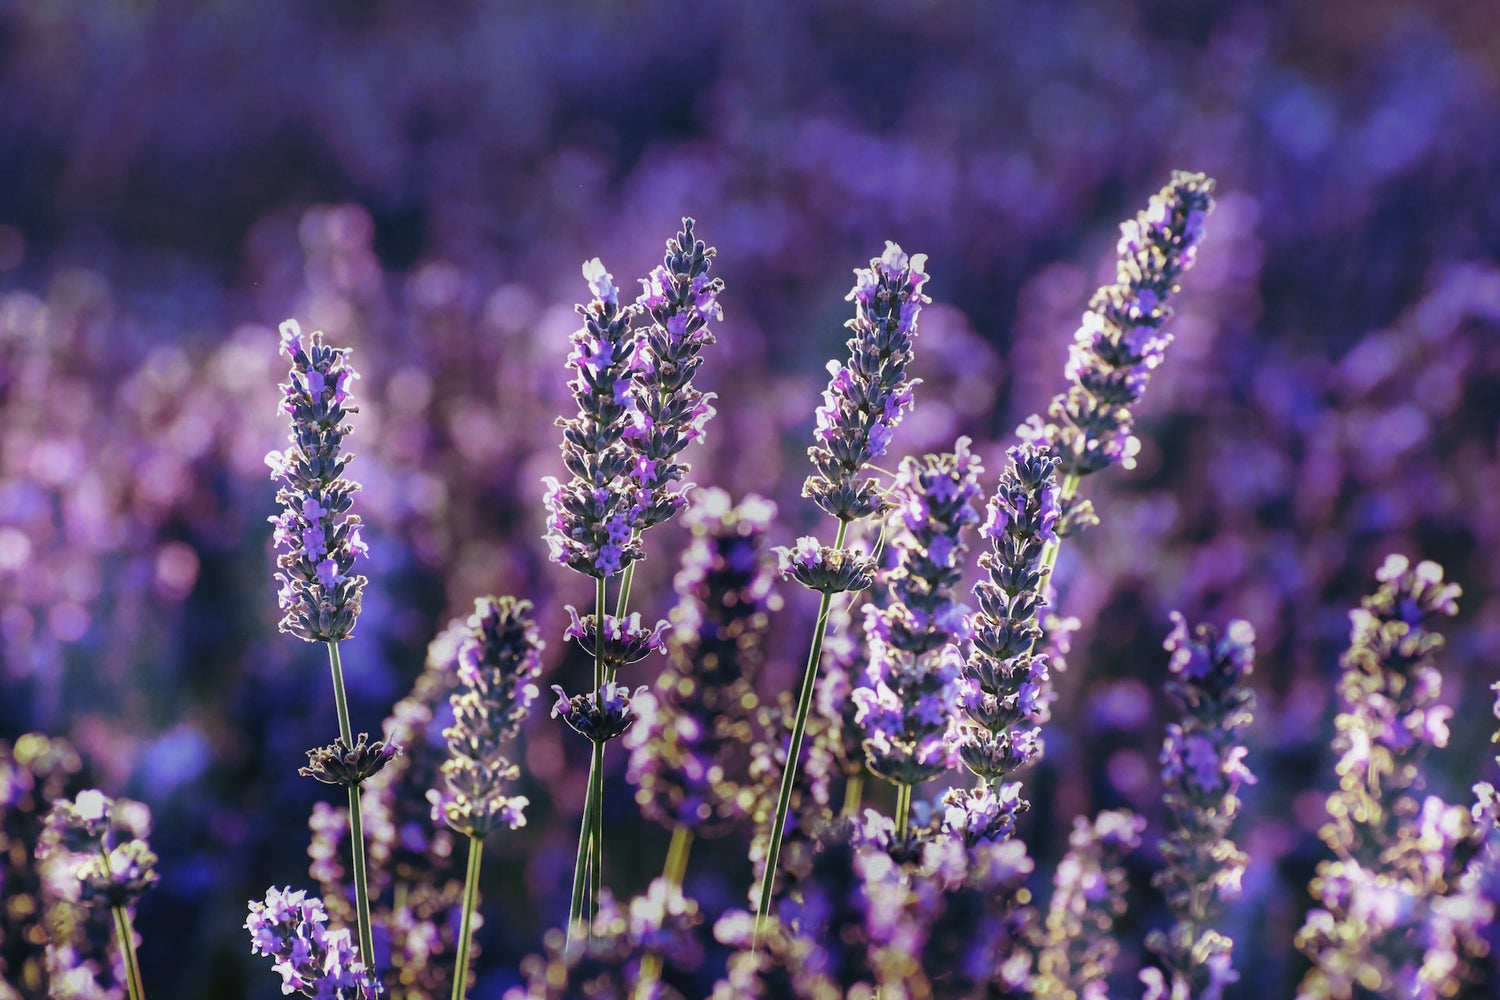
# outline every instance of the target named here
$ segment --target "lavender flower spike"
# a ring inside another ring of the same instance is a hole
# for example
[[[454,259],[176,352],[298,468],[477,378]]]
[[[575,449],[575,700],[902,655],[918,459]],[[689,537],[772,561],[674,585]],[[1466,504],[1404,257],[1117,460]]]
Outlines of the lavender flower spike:
[[[1095,292],[1072,345],[1066,371],[1072,387],[1052,400],[1045,425],[1036,415],[1018,430],[1024,439],[1045,442],[1060,458],[1060,477],[1068,481],[1116,464],[1132,469],[1140,443],[1134,436],[1131,408],[1139,403],[1152,370],[1159,365],[1172,338],[1160,329],[1173,314],[1166,302],[1178,291],[1177,278],[1193,264],[1207,214],[1212,210],[1214,182],[1205,175],[1178,171],[1137,217],[1122,224],[1116,282]]]
[[[1111,935],[1114,921],[1125,912],[1126,875],[1119,862],[1139,846],[1145,820],[1124,809],[1101,812],[1092,824],[1083,817],[1076,818],[1068,849],[1055,874],[1055,889],[1043,930],[1037,935],[1037,971],[1030,983],[1030,993],[1038,1000],[1107,1000],[1106,983],[1120,948]]]
[[[1047,655],[1035,651],[1042,634],[1039,622],[1048,570],[1043,561],[1044,549],[1055,541],[1060,509],[1056,479],[1057,459],[1042,447],[1028,443],[1011,448],[1009,463],[988,506],[988,517],[980,532],[992,545],[978,560],[986,575],[973,589],[979,605],[971,620],[973,639],[967,666],[964,708],[968,717],[958,745],[964,765],[989,784],[999,784],[1042,752],[1038,728],[1044,716],[1047,676]],[[964,798],[977,793],[954,790],[948,794],[948,804],[966,810]],[[1008,791],[1000,798],[1023,810],[1027,802]],[[1010,829],[1007,821],[995,822],[996,831]]]
[[[705,422],[714,415],[713,394],[702,393],[692,385],[692,377],[701,363],[701,349],[715,340],[707,322],[723,318],[717,297],[723,292],[723,280],[707,276],[716,250],[694,237],[694,219],[683,218],[681,232],[667,242],[665,259],[641,282],[644,289],[636,304],[652,319],[642,338],[642,364],[632,390],[632,424],[623,432],[636,457],[630,473],[635,488],[638,531],[669,519],[686,505],[686,485],[673,488],[688,470],[677,458],[688,444],[702,439]]]
[[[1432,748],[1446,745],[1448,709],[1437,704],[1442,680],[1433,660],[1445,640],[1430,627],[1437,618],[1456,614],[1457,585],[1444,582],[1442,568],[1430,561],[1413,566],[1404,556],[1391,555],[1376,575],[1382,585],[1351,614],[1351,643],[1341,662],[1340,695],[1345,707],[1335,720],[1340,786],[1328,799],[1329,822],[1319,833],[1336,857],[1320,864],[1309,890],[1320,906],[1310,911],[1295,943],[1315,963],[1298,988],[1299,999],[1351,998],[1358,991],[1425,998],[1452,997],[1488,947],[1481,934],[1495,910],[1472,863],[1486,831],[1476,829],[1469,810],[1429,795],[1422,798],[1422,760]]]
[[[920,292],[928,277],[924,270],[926,254],[908,256],[894,242],[887,242],[885,253],[868,267],[855,269],[856,285],[846,298],[855,302],[856,316],[845,325],[855,334],[846,342],[851,354],[846,365],[832,360],[827,367],[832,376],[817,415],[814,446],[808,451],[817,473],[806,480],[802,494],[813,499],[822,509],[846,522],[874,514],[884,506],[880,490],[874,479],[857,480],[866,464],[884,454],[905,409],[912,407],[914,387],[920,382],[905,376],[921,306],[930,300]]]
[[[481,838],[502,825],[514,829],[524,825],[527,797],[506,795],[507,786],[520,772],[510,758],[510,746],[539,693],[534,680],[540,672],[543,643],[530,616],[531,603],[509,597],[486,597],[476,600],[474,613],[469,617],[457,658],[459,686],[450,697],[455,723],[444,731],[450,758],[441,766],[446,788],[429,791],[434,821],[446,822],[455,831]]]
[[[305,891],[279,890],[272,886],[263,901],[251,901],[245,927],[251,933],[252,953],[272,957],[274,970],[283,977],[283,994],[297,993],[320,1000],[375,1000],[382,991],[367,974],[347,929],[331,930],[326,929],[327,917],[321,900],[307,895]]]
[[[351,412],[352,384],[359,376],[347,362],[348,349],[327,347],[318,331],[305,340],[298,324],[290,319],[281,325],[281,350],[292,360],[289,381],[282,385],[284,411],[292,418],[289,448],[272,452],[265,457],[273,476],[283,484],[276,496],[284,511],[271,519],[276,545],[285,549],[278,557],[279,602],[283,613],[280,628],[310,642],[334,642],[352,635],[367,578],[354,572],[355,560],[367,555],[359,517],[349,513],[358,484],[343,475],[352,454],[340,454],[344,437],[353,429],[344,421]]]
[[[637,336],[632,327],[636,306],[621,307],[613,280],[596,257],[584,265],[583,274],[595,298],[577,309],[585,325],[572,335],[573,348],[566,365],[578,373],[569,386],[578,405],[578,416],[557,420],[563,430],[562,457],[572,478],[565,484],[546,476],[544,501],[549,514],[546,538],[552,560],[600,580],[616,574],[642,555],[633,534],[639,525],[634,486],[629,474],[636,458],[623,436],[627,426],[634,373],[643,365]]]
[[[1182,997],[1186,1000],[1217,1000],[1226,984],[1238,980],[1231,963],[1232,941],[1209,926],[1227,902],[1239,896],[1241,878],[1248,860],[1227,835],[1240,805],[1237,794],[1241,784],[1255,781],[1243,762],[1245,750],[1237,733],[1251,722],[1255,696],[1244,684],[1253,667],[1254,633],[1248,621],[1233,620],[1222,635],[1203,625],[1190,634],[1182,614],[1172,613],[1174,627],[1164,646],[1171,653],[1167,691],[1183,713],[1181,722],[1169,725],[1161,756],[1164,797],[1174,825],[1161,846],[1168,866],[1152,879],[1162,891],[1177,920],[1169,932],[1153,931],[1146,945],[1160,956],[1165,968],[1142,971],[1148,998]]]

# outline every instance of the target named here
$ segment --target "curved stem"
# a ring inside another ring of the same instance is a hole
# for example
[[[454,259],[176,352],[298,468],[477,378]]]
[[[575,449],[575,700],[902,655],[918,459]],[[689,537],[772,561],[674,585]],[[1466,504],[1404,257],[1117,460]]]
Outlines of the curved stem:
[[[781,784],[760,891],[758,908],[751,950],[757,951],[770,910],[780,850],[798,766],[800,750],[813,697],[831,605],[832,594],[824,592],[821,598],[813,640],[805,670]],[[834,547],[837,551],[843,548],[849,522],[841,518]]]
[[[379,979],[375,961],[362,824],[360,790],[358,786],[349,786],[348,791],[350,839],[352,861],[351,870],[355,891],[360,950],[369,980],[378,986]],[[327,642],[340,735],[346,747],[354,746],[342,670],[338,640]]]
[[[478,882],[482,858],[482,839],[470,832],[469,839],[469,853],[463,900],[462,920],[456,958],[452,994],[452,1000],[463,1000],[466,994],[473,930],[473,915],[477,907]]]

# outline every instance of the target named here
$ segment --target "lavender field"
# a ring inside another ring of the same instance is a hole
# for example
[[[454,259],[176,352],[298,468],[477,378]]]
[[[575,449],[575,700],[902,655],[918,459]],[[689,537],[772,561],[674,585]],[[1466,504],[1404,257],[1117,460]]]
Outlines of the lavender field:
[[[1500,704],[1500,94],[1500,9],[1487,0],[1192,4],[1178,0],[457,4],[0,1],[0,998],[556,998],[1472,998],[1500,996]]]

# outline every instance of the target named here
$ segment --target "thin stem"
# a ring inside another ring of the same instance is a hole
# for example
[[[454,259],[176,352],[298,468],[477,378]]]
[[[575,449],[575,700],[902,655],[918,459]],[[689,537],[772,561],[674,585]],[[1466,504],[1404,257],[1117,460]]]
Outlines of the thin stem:
[[[144,1000],[145,996],[134,941],[134,934],[130,916],[125,904],[112,907],[116,932],[122,957],[125,967],[129,1000]]]
[[[904,839],[908,830],[910,807],[913,788],[910,783],[903,782],[898,784],[897,791],[897,799],[895,808],[896,836],[898,840]]]
[[[832,595],[826,591],[821,598],[813,640],[805,670],[781,784],[777,808],[771,830],[771,837],[760,892],[757,916],[753,937],[752,950],[758,951],[759,942],[769,915],[781,845],[792,793],[795,782],[801,746],[812,701],[829,617]],[[849,522],[840,518],[834,549],[840,551],[843,547]]]
[[[685,873],[694,835],[690,828],[678,825],[674,829],[663,871],[663,877],[672,887],[680,889]],[[660,980],[663,963],[662,956],[657,951],[649,951],[642,957],[639,976],[634,996],[638,1000],[648,1000],[655,995],[654,987]]]
[[[568,923],[568,941],[570,949],[577,936],[580,923],[583,919],[590,853],[593,807],[595,791],[592,754],[591,766],[576,858]]]
[[[1041,559],[1041,564],[1048,573],[1055,567],[1061,542],[1061,537],[1045,544]],[[1065,503],[1075,495],[1080,479],[1078,474],[1074,473],[1066,475],[1060,487],[1060,502]]]
[[[602,883],[602,816],[604,743],[594,743],[592,755],[591,774],[594,787],[592,799],[594,805],[590,835],[591,844],[589,862],[590,885],[587,915],[590,921],[590,933],[592,937],[592,918],[596,912]]]
[[[122,903],[111,908],[123,963],[126,971],[127,987],[130,1000],[144,1000],[144,991],[135,949],[133,928],[127,907]],[[112,877],[113,873],[110,857],[110,851],[106,837],[100,840],[100,849],[106,874]]]
[[[463,1000],[466,994],[473,930],[473,915],[477,907],[478,883],[482,858],[483,840],[471,832],[469,836],[469,853],[464,890],[462,920],[454,973],[452,1000]]]
[[[348,790],[352,877],[355,890],[360,949],[369,980],[378,986],[379,981],[375,961],[362,827],[360,790],[358,786],[350,786]],[[327,641],[340,735],[346,747],[354,747],[341,663],[338,640]]]
[[[672,887],[680,888],[683,883],[694,836],[692,829],[684,826],[677,826],[674,830],[664,866],[663,876]]]
[[[865,779],[862,773],[849,777],[846,786],[841,816],[845,818],[852,818],[858,815],[862,800],[862,795]]]

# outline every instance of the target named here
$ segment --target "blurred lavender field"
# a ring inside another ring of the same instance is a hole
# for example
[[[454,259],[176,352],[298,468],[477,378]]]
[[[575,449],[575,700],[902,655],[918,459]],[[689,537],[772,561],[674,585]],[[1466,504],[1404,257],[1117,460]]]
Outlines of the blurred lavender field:
[[[546,560],[541,477],[562,474],[554,417],[572,410],[564,370],[583,260],[599,255],[630,295],[686,214],[717,251],[724,317],[697,381],[719,397],[689,479],[777,503],[776,545],[826,524],[799,492],[826,360],[842,354],[849,273],[892,240],[931,259],[913,373],[923,380],[888,463],[974,438],[990,491],[1017,424],[1060,390],[1069,341],[1093,288],[1111,279],[1117,228],[1178,167],[1216,176],[1218,205],[1170,328],[1177,339],[1138,416],[1139,466],[1088,480],[1102,523],[1063,550],[1056,577],[1061,612],[1081,619],[1020,830],[1043,874],[1056,864],[1075,816],[1129,806],[1151,822],[1130,870],[1117,995],[1137,995],[1144,934],[1166,917],[1150,881],[1163,814],[1157,757],[1172,708],[1162,693],[1168,616],[1255,625],[1257,709],[1237,841],[1250,857],[1243,896],[1226,921],[1243,978],[1225,997],[1288,996],[1307,964],[1291,945],[1307,906],[1331,776],[1335,681],[1353,607],[1388,551],[1441,562],[1465,591],[1441,659],[1453,738],[1427,762],[1429,789],[1457,802],[1493,771],[1489,685],[1500,677],[1500,16],[1490,0],[1228,4],[1087,2],[674,4],[116,3],[0,2],[0,741],[38,730],[70,741],[84,766],[68,790],[94,786],[148,803],[163,882],[138,907],[143,979],[158,1000],[280,996],[278,980],[248,949],[244,905],[273,885],[309,886],[306,818],[327,790],[296,775],[306,749],[330,740],[332,700],[323,650],[279,634],[269,517],[277,510],[264,456],[284,443],[276,324],[288,316],[354,350],[360,409],[350,443],[371,556],[364,614],[343,655],[356,729],[374,730],[420,674],[432,638],[483,593],[531,599],[547,644],[543,682],[580,688],[591,663],[562,641],[566,604],[588,605],[588,581]],[[528,826],[488,839],[475,996],[498,996],[546,930],[565,921],[588,747],[538,711],[523,732]],[[668,838],[640,816],[617,753],[606,785],[607,885],[624,898],[660,872]],[[742,905],[752,877],[742,838],[696,847],[686,883],[707,912]],[[781,582],[762,690],[794,687],[817,600]],[[649,537],[633,591],[644,618],[665,617],[687,529],[676,520]]]

